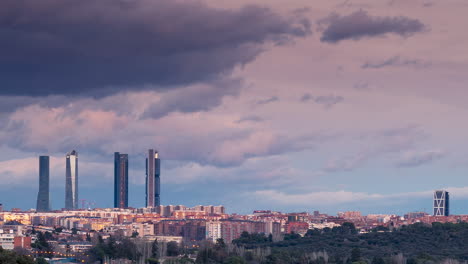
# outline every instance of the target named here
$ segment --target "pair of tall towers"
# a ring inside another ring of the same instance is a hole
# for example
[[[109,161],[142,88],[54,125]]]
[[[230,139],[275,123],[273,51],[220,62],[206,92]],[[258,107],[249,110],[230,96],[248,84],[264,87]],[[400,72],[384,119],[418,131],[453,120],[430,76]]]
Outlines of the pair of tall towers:
[[[65,187],[65,209],[71,210],[78,209],[78,154],[74,149],[70,152],[66,154],[66,171],[65,176],[66,180]],[[50,156],[39,156],[39,190],[38,194],[36,210],[39,212],[45,212],[51,210],[50,203],[50,192],[49,188],[50,182]]]
[[[156,207],[160,205],[160,164],[159,153],[153,149],[149,149],[146,159],[146,207]],[[122,154],[118,152],[114,152],[114,208],[128,208],[128,154]]]

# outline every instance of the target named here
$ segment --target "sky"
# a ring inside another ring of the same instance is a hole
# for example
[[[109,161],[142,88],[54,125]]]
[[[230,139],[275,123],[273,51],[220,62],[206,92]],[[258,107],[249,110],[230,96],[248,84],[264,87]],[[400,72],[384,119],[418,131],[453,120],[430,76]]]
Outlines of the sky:
[[[413,211],[431,211],[433,189],[447,189],[451,195],[451,211],[455,214],[468,214],[468,149],[465,142],[468,134],[468,42],[466,14],[468,4],[466,0],[433,1],[429,0],[287,0],[81,0],[1,0],[0,6],[0,202],[6,207],[35,208],[38,188],[38,155],[51,155],[51,206],[56,209],[64,207],[65,154],[75,148],[79,154],[79,198],[100,208],[113,206],[113,152],[129,153],[129,206],[144,207],[145,155],[149,148],[158,149],[162,160],[161,183],[161,203],[167,205],[225,205],[228,213],[249,213],[254,210],[267,209],[291,212],[319,210],[331,214],[341,211],[358,210],[366,214],[383,213],[402,214]]]

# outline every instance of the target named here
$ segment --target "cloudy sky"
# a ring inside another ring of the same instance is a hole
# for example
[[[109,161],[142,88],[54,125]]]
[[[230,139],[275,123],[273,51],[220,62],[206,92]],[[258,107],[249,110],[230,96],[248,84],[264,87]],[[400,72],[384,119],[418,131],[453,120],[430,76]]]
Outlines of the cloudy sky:
[[[129,153],[130,206],[144,206],[145,154],[148,148],[158,148],[162,161],[162,204],[224,204],[230,212],[248,213],[255,209],[271,209],[291,212],[320,210],[331,214],[346,210],[360,210],[366,213],[400,213],[423,210],[430,211],[432,190],[446,187],[452,194],[452,213],[468,214],[468,149],[465,142],[468,134],[468,42],[466,14],[467,0],[387,0],[287,0],[81,0],[1,0],[0,5],[0,201],[6,207],[35,208],[38,185],[38,155],[51,155],[51,188],[52,208],[64,207],[65,153],[75,148],[80,153],[79,198],[93,201],[99,208],[113,205],[113,152]]]

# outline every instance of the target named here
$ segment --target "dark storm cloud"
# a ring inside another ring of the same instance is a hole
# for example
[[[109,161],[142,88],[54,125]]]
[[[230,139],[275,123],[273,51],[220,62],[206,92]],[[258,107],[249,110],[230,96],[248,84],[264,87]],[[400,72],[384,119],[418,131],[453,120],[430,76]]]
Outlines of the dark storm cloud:
[[[345,16],[334,13],[318,22],[320,26],[325,26],[322,33],[321,42],[336,43],[340,41],[349,39],[356,40],[366,37],[373,37],[391,33],[406,37],[425,30],[425,25],[418,20],[402,16],[394,17],[384,17],[370,16],[365,10],[360,10]]]
[[[58,95],[53,95],[49,96],[42,97],[24,96],[0,96],[0,114],[10,113],[15,111],[16,109],[30,105],[36,104],[41,106],[54,107],[65,105],[71,102],[75,98]]]
[[[310,33],[310,22],[302,16],[283,17],[267,8],[251,5],[237,10],[217,9],[207,6],[200,1],[162,0],[26,0],[1,0],[0,5],[0,78],[2,86],[0,94],[40,96],[55,94],[69,95],[82,94],[101,96],[132,87],[149,87],[185,84],[215,78],[228,73],[236,66],[251,62],[262,50],[262,44],[269,42],[282,44],[296,37],[304,37]]]
[[[422,68],[426,68],[430,66],[430,63],[428,62],[417,59],[406,59],[402,58],[399,56],[394,56],[392,57],[382,61],[374,62],[367,62],[362,65],[361,64],[361,68],[366,69],[378,69],[386,67],[405,67]]]

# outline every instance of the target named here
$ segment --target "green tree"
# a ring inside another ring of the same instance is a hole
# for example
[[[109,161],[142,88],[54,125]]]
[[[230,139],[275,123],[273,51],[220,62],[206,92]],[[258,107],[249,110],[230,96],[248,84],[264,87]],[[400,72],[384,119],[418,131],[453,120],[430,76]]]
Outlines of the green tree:
[[[167,255],[170,256],[178,256],[179,254],[179,248],[177,242],[173,241],[167,243]]]
[[[48,262],[43,258],[37,258],[36,260],[36,264],[48,264]]]
[[[8,250],[4,250],[0,245],[0,263],[5,264],[34,264],[34,260],[30,257],[22,255],[20,255],[13,251]]]
[[[351,252],[351,262],[357,262],[361,260],[361,250],[358,248],[353,248]]]
[[[228,258],[227,258],[224,263],[227,264],[246,264],[246,262],[242,257],[238,256],[232,256]]]
[[[374,257],[372,260],[371,264],[385,264],[385,262],[382,257]]]
[[[226,247],[226,245],[223,238],[218,238],[216,241],[216,245],[215,245],[217,249],[222,249]]]
[[[157,239],[156,239],[152,242],[151,253],[151,258],[158,259],[159,257],[159,247]]]

